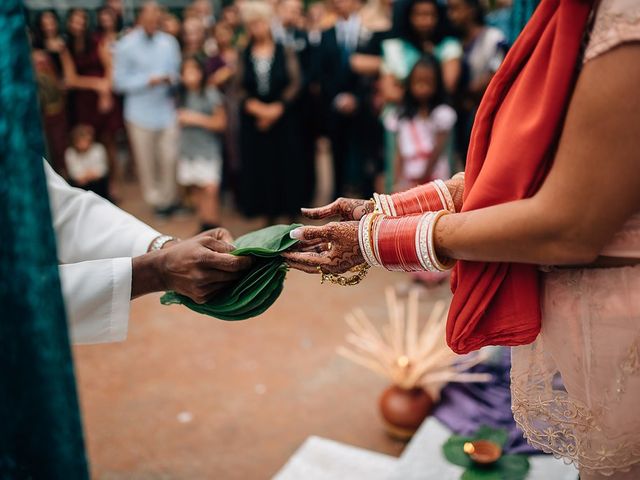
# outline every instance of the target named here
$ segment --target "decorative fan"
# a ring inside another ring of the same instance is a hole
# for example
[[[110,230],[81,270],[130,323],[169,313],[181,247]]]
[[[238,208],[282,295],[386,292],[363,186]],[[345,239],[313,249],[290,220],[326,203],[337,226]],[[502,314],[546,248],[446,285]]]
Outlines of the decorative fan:
[[[491,374],[467,373],[469,368],[487,359],[488,355],[480,352],[460,357],[447,346],[445,338],[447,311],[445,301],[436,302],[420,330],[419,325],[419,291],[415,289],[410,291],[406,302],[399,300],[393,288],[387,288],[386,293],[389,321],[381,330],[375,328],[362,309],[358,308],[346,316],[346,321],[353,331],[346,336],[349,347],[338,347],[338,354],[388,379],[392,384],[381,396],[380,406],[389,433],[398,438],[409,438],[430,412],[434,403],[439,399],[441,390],[448,382],[482,382],[491,380]]]

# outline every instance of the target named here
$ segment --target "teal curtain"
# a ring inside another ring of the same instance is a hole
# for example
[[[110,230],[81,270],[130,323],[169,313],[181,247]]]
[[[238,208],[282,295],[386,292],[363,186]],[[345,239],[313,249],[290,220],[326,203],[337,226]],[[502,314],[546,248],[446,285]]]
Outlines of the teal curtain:
[[[72,361],[58,274],[55,245],[42,162],[44,146],[29,45],[27,39],[23,6],[21,0],[1,0],[0,5],[0,119],[0,479],[87,479],[88,475]]]

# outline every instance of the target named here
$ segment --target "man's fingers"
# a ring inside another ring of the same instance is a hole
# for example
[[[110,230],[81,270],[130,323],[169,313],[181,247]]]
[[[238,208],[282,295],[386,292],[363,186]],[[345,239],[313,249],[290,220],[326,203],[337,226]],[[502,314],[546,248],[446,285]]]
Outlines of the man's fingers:
[[[229,243],[220,239],[215,238],[211,236],[203,236],[199,239],[200,243],[208,249],[214,252],[224,253],[228,253],[235,250],[235,247]]]
[[[211,229],[199,234],[202,236],[213,238],[224,242],[228,244],[233,244],[234,238],[230,232],[226,228],[217,228]]]
[[[316,208],[302,208],[301,211],[302,215],[310,219],[318,220],[327,218],[336,215],[340,212],[337,211],[338,200],[337,200],[325,206]]]
[[[247,256],[238,256],[225,253],[221,253],[210,250],[204,250],[201,261],[203,268],[219,270],[226,272],[242,272],[251,267],[253,260]]]

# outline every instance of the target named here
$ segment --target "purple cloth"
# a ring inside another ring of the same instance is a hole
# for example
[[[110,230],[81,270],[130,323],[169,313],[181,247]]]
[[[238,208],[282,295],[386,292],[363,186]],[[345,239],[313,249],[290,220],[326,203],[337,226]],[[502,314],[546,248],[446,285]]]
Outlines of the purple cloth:
[[[509,437],[504,449],[505,453],[542,454],[542,452],[530,446],[524,438],[522,430],[515,423],[511,410],[510,375],[510,348],[503,348],[495,357],[495,362],[475,366],[469,371],[476,373],[491,373],[495,380],[485,383],[450,383],[441,391],[441,399],[434,411],[433,415],[455,433],[461,435],[471,435],[481,426],[485,425],[495,428],[502,428],[508,431]]]

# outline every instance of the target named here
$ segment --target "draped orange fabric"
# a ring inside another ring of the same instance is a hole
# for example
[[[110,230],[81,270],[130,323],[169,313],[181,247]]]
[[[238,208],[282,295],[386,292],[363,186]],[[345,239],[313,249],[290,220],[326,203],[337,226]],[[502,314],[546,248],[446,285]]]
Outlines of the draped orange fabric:
[[[573,89],[580,57],[582,40],[593,2],[585,0],[543,0],[509,52],[490,84],[479,107],[472,132],[465,176],[465,196],[462,211],[468,211],[530,197],[539,189],[551,166],[567,108]],[[467,353],[487,345],[521,345],[533,342],[540,331],[541,321],[539,273],[533,265],[459,261],[452,277],[453,296],[447,326],[447,343],[456,353]]]

